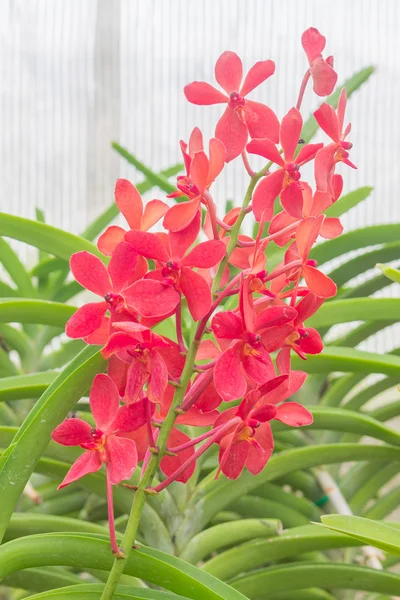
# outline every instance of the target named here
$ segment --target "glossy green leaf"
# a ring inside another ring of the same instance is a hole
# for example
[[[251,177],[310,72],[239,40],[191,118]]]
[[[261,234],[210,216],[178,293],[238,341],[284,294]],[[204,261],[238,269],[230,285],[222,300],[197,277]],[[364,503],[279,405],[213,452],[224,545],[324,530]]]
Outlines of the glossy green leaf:
[[[99,600],[102,591],[104,586],[100,584],[81,584],[62,589],[46,592],[32,596],[31,595],[29,600]],[[116,600],[188,600],[188,597],[174,594],[174,593],[162,591],[141,589],[134,588],[130,586],[120,585],[113,597]]]
[[[113,142],[112,145],[113,149],[117,151],[119,155],[123,157],[147,178],[153,185],[157,186],[166,193],[170,193],[176,190],[176,186],[172,185],[167,178],[160,174],[154,172],[141,162],[126,149],[116,142]]]
[[[10,349],[16,350],[22,360],[27,358],[34,353],[34,348],[30,339],[26,333],[6,323],[0,323],[0,338],[4,344]],[[1,380],[0,385],[1,387]]]
[[[384,275],[392,281],[398,283],[400,283],[400,271],[390,266],[382,264],[378,264],[375,266],[381,270]]]
[[[329,272],[329,276],[334,280],[339,288],[361,273],[364,273],[371,269],[375,269],[377,262],[384,261],[391,261],[400,258],[400,242],[395,242],[393,243],[386,244],[381,247],[368,252],[364,252],[360,255],[346,261],[340,266]]]
[[[83,238],[43,223],[4,213],[0,213],[0,235],[8,237],[24,242],[65,260],[69,261],[71,255],[76,252],[85,250],[98,256],[106,262],[106,258],[98,251],[96,246]]]
[[[65,368],[51,384],[38,401],[16,434],[12,444],[0,459],[0,494],[2,498],[2,510],[0,516],[0,538],[2,538],[19,497],[50,439],[52,431],[67,415],[77,402],[88,390],[95,374],[104,369],[105,362],[96,347],[87,347]]]
[[[21,570],[5,578],[0,583],[4,586],[28,590],[32,592],[40,592],[60,588],[67,586],[76,585],[80,583],[80,578],[72,573],[64,569],[51,567],[45,568],[38,568]]]
[[[240,572],[252,571],[271,561],[287,559],[311,551],[360,546],[361,542],[345,535],[329,531],[316,525],[305,525],[286,530],[278,537],[250,541],[227,550],[212,558],[203,565],[202,569],[225,581],[230,579]]]
[[[384,523],[375,521],[357,516],[329,514],[321,517],[322,524],[330,529],[353,537],[368,545],[372,545],[385,551],[400,556],[400,530],[394,528]]]
[[[400,235],[400,224],[386,224],[384,225],[376,225],[364,227],[344,234],[335,239],[329,240],[322,243],[313,248],[309,257],[314,259],[321,264],[338,257],[351,251],[369,246],[394,242],[398,242]]]
[[[380,422],[373,418],[364,414],[342,408],[317,407],[309,406],[309,409],[313,415],[314,419],[313,424],[304,429],[310,430],[313,429],[324,429],[334,431],[341,431],[359,434],[360,436],[365,435],[381,440],[394,445],[400,445],[400,433],[393,429],[384,425]],[[274,425],[274,431],[278,431],[287,430],[287,426],[277,421]]]
[[[268,590],[268,594],[283,591],[297,590],[312,587],[321,587],[327,589],[347,589],[368,591],[396,595],[400,589],[400,575],[359,566],[336,563],[296,563],[264,569],[231,582],[233,587],[247,594],[250,600],[264,600],[265,595],[263,590]]]
[[[296,356],[292,358],[292,364],[294,369],[299,369],[311,373],[351,372],[374,373],[380,373],[388,375],[398,376],[400,369],[400,358],[389,354],[382,355],[345,347],[327,346],[321,354],[307,357],[307,360],[303,361]]]
[[[17,255],[7,242],[0,236],[0,261],[3,266],[16,286],[21,296],[30,297],[36,297],[36,292],[28,273]]]
[[[353,191],[348,193],[340,198],[333,204],[327,208],[325,212],[326,216],[331,217],[339,217],[347,212],[369,197],[374,188],[366,186]]]
[[[288,473],[294,472],[324,464],[331,464],[349,461],[366,460],[378,461],[387,460],[400,460],[400,448],[389,446],[377,446],[358,444],[321,444],[312,446],[287,450],[283,451],[272,456],[266,468],[257,476],[253,476],[248,472],[244,472],[238,480],[232,481],[221,476],[218,480],[214,481],[214,472],[205,478],[198,486],[188,505],[185,518],[176,535],[178,546],[184,547],[191,536],[201,530],[218,512],[231,504],[236,499],[248,493],[266,481],[271,481]]]
[[[0,299],[0,322],[36,323],[50,325],[60,327],[64,327],[66,322],[72,315],[76,311],[76,307],[70,306],[55,302],[51,302],[43,300],[25,299],[6,299]]]
[[[75,519],[51,514],[42,514],[30,512],[19,512],[13,514],[9,522],[4,538],[5,541],[27,536],[44,533],[63,532],[95,533],[104,535],[108,535],[108,529],[100,525],[79,519]],[[56,498],[60,499],[61,495],[58,491]]]
[[[279,520],[269,519],[250,519],[243,519],[230,523],[219,524],[204,530],[191,539],[189,543],[180,555],[180,558],[194,564],[202,560],[210,554],[224,547],[238,544],[245,541],[255,538],[269,538],[280,534],[283,526]]]
[[[372,321],[377,320],[382,321],[387,320],[392,321],[398,319],[400,312],[400,299],[396,298],[356,298],[349,300],[336,300],[322,305],[316,314],[307,321],[307,325],[312,327],[319,328],[336,324],[357,321]]]
[[[62,534],[47,534],[30,536],[11,541],[0,547],[0,578],[7,576],[21,569],[47,565],[78,566],[83,570],[90,568],[110,571],[113,560],[108,539],[88,534]],[[185,595],[194,600],[245,600],[244,596],[217,579],[184,561],[175,557],[151,548],[142,546],[129,555],[124,573],[136,576],[176,593]]]

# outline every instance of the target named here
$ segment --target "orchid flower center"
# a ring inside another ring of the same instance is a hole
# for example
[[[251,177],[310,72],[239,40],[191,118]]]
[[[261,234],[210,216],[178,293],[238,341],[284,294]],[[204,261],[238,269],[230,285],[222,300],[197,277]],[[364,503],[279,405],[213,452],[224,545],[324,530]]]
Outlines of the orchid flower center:
[[[245,102],[244,98],[240,96],[238,92],[232,92],[229,97],[229,99],[228,103],[229,107],[235,110],[239,108],[243,108],[245,103]]]
[[[200,193],[196,185],[194,184],[189,176],[182,176],[177,178],[177,186],[180,191],[190,198],[196,198]]]
[[[102,454],[105,452],[104,448],[106,440],[106,436],[103,431],[97,428],[92,428],[90,435],[91,439],[81,445],[81,447],[89,450],[96,451],[100,452]]]
[[[285,177],[286,183],[290,183],[292,182],[299,181],[299,180],[301,176],[299,171],[299,167],[300,168],[298,164],[293,162],[291,163],[286,163],[285,166]]]
[[[104,296],[104,300],[108,303],[110,310],[112,310],[118,312],[122,311],[124,309],[125,305],[124,299],[122,295],[111,292],[109,292]]]

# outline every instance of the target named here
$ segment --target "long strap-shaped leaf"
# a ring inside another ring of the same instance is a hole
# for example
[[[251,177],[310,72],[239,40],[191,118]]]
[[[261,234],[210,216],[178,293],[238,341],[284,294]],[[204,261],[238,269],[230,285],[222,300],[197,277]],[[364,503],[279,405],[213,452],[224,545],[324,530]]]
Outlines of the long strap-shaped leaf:
[[[83,570],[90,568],[109,571],[113,562],[113,558],[108,540],[97,536],[86,534],[64,534],[36,535],[18,539],[4,544],[0,549],[0,578],[25,568],[48,565],[78,566]],[[182,594],[194,600],[245,600],[246,597],[212,576],[178,558],[156,550],[142,546],[130,555],[125,568],[125,574],[137,576],[178,594]]]
[[[400,299],[396,298],[354,298],[356,299],[336,300],[322,305],[317,313],[308,320],[307,325],[318,328],[333,325],[339,323],[343,323],[355,321],[383,321],[387,320],[391,321],[399,318],[400,310]]]
[[[298,590],[314,586],[329,589],[348,589],[368,591],[385,594],[398,594],[400,589],[400,575],[359,566],[336,563],[325,563],[321,564],[315,563],[293,563],[295,564],[282,565],[261,570],[254,574],[249,575],[233,581],[232,584],[236,589],[245,591],[251,600],[268,600],[270,594],[283,591]]]
[[[287,473],[317,466],[323,464],[330,464],[358,460],[395,460],[400,461],[400,448],[389,446],[376,446],[357,444],[323,444],[283,451],[273,456],[264,470],[256,477],[245,471],[238,480],[232,481],[222,477],[214,482],[214,473],[210,474],[197,488],[186,511],[186,516],[176,536],[178,547],[185,547],[189,539],[209,522],[215,514],[230,504],[237,498],[256,488],[263,483],[281,477]]]
[[[239,572],[245,573],[261,567],[271,561],[280,560],[294,557],[307,552],[356,546],[360,546],[361,542],[347,536],[328,530],[316,525],[306,525],[289,529],[279,536],[265,540],[253,540],[221,553],[204,564],[202,569],[225,581],[233,577]]]
[[[302,370],[311,373],[320,373],[343,372],[355,373],[358,372],[370,374],[371,373],[380,373],[399,377],[400,369],[400,357],[389,355],[382,355],[345,347],[328,346],[320,355],[309,356],[305,362],[296,356],[292,360],[293,368]]]
[[[97,600],[99,599],[104,586],[100,584],[82,584],[80,585],[75,585],[56,590],[49,591],[32,596],[30,596],[30,600]],[[188,600],[188,598],[170,592],[158,591],[153,589],[149,590],[135,588],[128,586],[122,585],[117,587],[117,593],[113,596],[114,600]]]
[[[76,311],[76,307],[71,306],[55,302],[51,302],[42,300],[11,298],[13,299],[0,299],[0,322],[8,322],[31,323],[50,325],[60,327],[64,327],[65,323],[72,315]]]
[[[43,223],[37,221],[11,215],[4,213],[0,213],[0,235],[12,238],[21,241],[45,251],[57,257],[68,261],[71,255],[75,252],[85,250],[99,256],[102,260],[106,260],[104,256],[99,252],[94,244],[80,237]]]
[[[66,416],[80,398],[89,388],[94,375],[104,369],[105,362],[96,347],[87,347],[64,369],[46,391],[29,414],[15,436],[13,442],[0,459],[0,496],[2,500],[2,508],[0,514],[0,540],[2,538],[19,497],[50,439],[52,431]]]

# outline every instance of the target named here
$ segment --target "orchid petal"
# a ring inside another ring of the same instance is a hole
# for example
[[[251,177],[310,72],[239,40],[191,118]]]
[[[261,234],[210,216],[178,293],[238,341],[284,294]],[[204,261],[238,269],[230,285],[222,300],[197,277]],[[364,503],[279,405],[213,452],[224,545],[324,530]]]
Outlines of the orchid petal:
[[[181,259],[196,240],[200,231],[201,223],[200,199],[196,199],[197,207],[193,216],[186,226],[178,231],[169,231],[168,238],[171,250],[171,257]],[[177,205],[176,208],[185,209],[185,204],[186,206],[190,203],[188,203]]]
[[[168,476],[172,475],[176,470],[194,455],[194,447],[192,446],[178,453],[174,456],[164,456],[161,461],[160,467],[164,474]],[[170,447],[179,446],[190,441],[190,439],[186,434],[175,428],[173,428],[170,433],[168,440]],[[197,462],[193,461],[184,472],[177,477],[175,481],[186,483],[193,473]]]
[[[88,450],[81,455],[73,464],[71,468],[70,468],[61,484],[58,487],[59,490],[79,479],[87,474],[92,473],[97,471],[101,468],[102,464],[101,460],[99,456],[98,452]]]
[[[313,80],[313,89],[315,93],[319,96],[326,96],[330,95],[333,91],[337,81],[338,76],[334,69],[327,62],[323,60],[319,60],[313,65],[312,65],[310,70]]]
[[[271,140],[275,143],[278,143],[279,137],[279,121],[273,110],[267,106],[261,103],[252,101],[246,99],[244,109],[245,121],[251,138],[267,138]]]
[[[339,134],[340,136],[338,118],[334,109],[332,106],[326,103],[324,103],[314,112],[314,116],[318,124],[323,130],[335,143],[339,143]]]
[[[222,259],[226,250],[224,242],[217,240],[210,240],[199,244],[193,248],[190,253],[186,256],[182,262],[182,265],[186,266],[202,268],[210,268],[216,266]]]
[[[246,145],[248,138],[248,130],[246,125],[237,112],[228,106],[219,120],[216,126],[215,135],[224,145],[226,150],[226,154],[225,159],[227,163],[231,161],[242,153]]]
[[[111,378],[105,374],[97,374],[93,381],[93,382],[90,392],[90,406],[97,428],[108,434],[110,424],[116,415],[119,408],[120,399],[117,387]]]
[[[297,427],[307,425],[311,425],[313,422],[313,417],[311,413],[305,407],[300,404],[296,402],[286,402],[278,406],[276,414],[275,419],[287,425]]]
[[[176,307],[180,300],[180,294],[174,288],[159,281],[150,279],[143,279],[136,282],[126,289],[124,293],[128,303],[133,308],[143,317],[159,317],[170,314]]]
[[[97,242],[97,246],[100,252],[107,256],[111,256],[118,244],[124,240],[125,230],[119,226],[111,225],[106,230],[99,238]]]
[[[192,159],[196,152],[204,151],[203,137],[201,131],[197,126],[192,131],[189,140],[189,155]]]
[[[215,66],[215,77],[220,86],[229,94],[233,92],[238,92],[239,90],[243,74],[242,62],[238,55],[235,52],[225,51],[218,59]]]
[[[325,47],[326,43],[326,39],[315,27],[311,27],[304,31],[301,38],[301,43],[306,53],[309,63],[312,63],[317,56],[322,53]]]
[[[107,440],[106,446],[108,458],[108,472],[110,479],[111,485],[117,485],[123,480],[129,480],[136,468],[138,460],[136,445],[133,440],[123,437],[110,436]]]
[[[240,91],[240,96],[245,96],[271,76],[275,71],[275,63],[271,60],[267,60],[263,61],[259,61],[253,65],[246,75],[244,82]]]
[[[209,144],[209,153],[210,159],[209,164],[209,168],[207,180],[207,187],[211,184],[221,172],[225,164],[226,154],[226,149],[223,143],[220,139],[216,138],[211,138]]]
[[[254,475],[256,475],[262,471],[267,463],[272,454],[274,446],[274,441],[270,425],[267,421],[266,423],[262,423],[255,433],[254,438],[261,448],[258,448],[253,445],[250,445],[248,457],[246,465],[249,471]]]
[[[193,183],[198,189],[200,194],[204,192],[208,181],[209,164],[209,160],[207,156],[203,151],[199,151],[201,152],[196,152],[192,160],[190,168],[190,176]]]
[[[147,388],[147,394],[150,401],[155,403],[159,403],[161,402],[166,388],[168,384],[168,374],[167,367],[162,357],[156,351],[152,351],[150,357],[149,365],[150,375]]]
[[[70,267],[73,275],[77,282],[85,288],[93,293],[103,297],[113,288],[106,268],[100,259],[94,255],[85,251],[81,251],[72,255],[70,261]]]
[[[282,191],[280,195],[280,202],[284,210],[292,217],[296,219],[301,219],[303,210],[303,198],[301,186],[301,183],[297,182],[292,182],[287,185]]]
[[[163,227],[171,232],[179,232],[188,227],[196,217],[199,212],[201,200],[201,196],[198,196],[193,199],[173,206],[166,213],[163,220]]]
[[[267,138],[263,138],[261,139],[254,139],[249,142],[246,147],[247,152],[261,156],[283,167],[285,163],[275,144],[271,140]]]
[[[115,200],[119,210],[123,214],[131,229],[140,229],[143,209],[143,204],[141,196],[136,188],[132,183],[125,179],[118,179],[115,188]]]
[[[212,331],[215,336],[220,339],[240,339],[243,334],[243,325],[241,317],[236,313],[232,311],[224,311],[216,314],[213,318],[211,324]]]
[[[286,162],[292,162],[300,137],[303,121],[300,112],[295,108],[293,108],[283,117],[280,129],[280,143],[283,149]]]
[[[147,421],[147,414],[149,401],[146,397],[131,404],[122,406],[118,410],[112,423],[109,429],[111,433],[118,434],[127,433],[135,431],[143,426]],[[154,411],[154,405],[151,405],[151,415]]]
[[[52,433],[52,437],[53,441],[64,446],[78,446],[92,440],[90,433],[91,434],[92,427],[86,422],[77,418],[69,418],[64,420],[61,424],[56,427]]]
[[[98,329],[102,324],[105,313],[108,307],[107,302],[100,302],[96,303],[89,303],[79,308],[70,318],[66,324],[66,328],[65,330],[68,337],[75,339],[84,338],[90,335]]]
[[[179,284],[181,291],[187,300],[189,310],[194,320],[197,321],[203,318],[207,314],[211,307],[212,299],[210,289],[204,278],[198,273],[187,267],[182,267],[179,280]]]
[[[227,103],[228,97],[206,82],[194,81],[184,87],[184,93],[187,100],[192,103],[198,105],[212,105],[216,104]]]
[[[155,199],[148,202],[145,207],[144,210],[141,223],[141,231],[147,231],[155,224],[165,215],[169,208],[169,206],[165,202]]]
[[[303,275],[306,282],[311,292],[323,298],[330,298],[336,295],[337,291],[337,287],[335,283],[326,275],[314,267],[307,265],[303,265]]]
[[[224,351],[219,358],[214,369],[214,384],[217,391],[224,401],[228,401],[235,400],[244,396],[246,392],[247,386],[246,380],[241,368],[240,350],[240,346],[237,345]]]
[[[168,262],[169,258],[170,258],[164,245],[158,236],[155,234],[143,231],[136,230],[128,231],[125,236],[126,241],[132,246],[136,253],[147,258],[163,262]]]
[[[131,283],[135,275],[137,263],[138,255],[132,245],[124,241],[122,241],[115,249],[108,266],[108,271],[113,284],[113,289],[117,292]]]
[[[274,201],[281,192],[284,179],[284,169],[279,169],[261,180],[256,189],[253,196],[253,212],[257,221],[260,222],[263,217],[265,221],[269,221],[273,218]]]
[[[343,230],[343,226],[341,223],[339,218],[325,218],[320,231],[320,235],[326,239],[333,239],[337,237],[342,234]]]

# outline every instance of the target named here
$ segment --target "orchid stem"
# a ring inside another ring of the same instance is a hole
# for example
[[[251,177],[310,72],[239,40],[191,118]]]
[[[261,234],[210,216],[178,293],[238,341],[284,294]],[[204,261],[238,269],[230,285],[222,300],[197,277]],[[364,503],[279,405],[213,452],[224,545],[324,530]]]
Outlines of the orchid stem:
[[[256,172],[252,169],[248,159],[248,156],[246,150],[243,150],[242,154],[241,154],[243,162],[244,165],[246,170],[250,177],[254,177],[256,174]]]
[[[209,192],[206,191],[202,194],[207,203],[208,211],[210,218],[213,234],[214,239],[219,240],[219,235],[217,221],[216,207],[212,197]]]
[[[177,339],[180,351],[186,353],[187,351],[184,340],[183,336],[182,327],[182,301],[180,300],[177,306],[176,311],[176,331]]]
[[[150,401],[147,401],[146,414],[146,420],[147,432],[149,447],[152,448],[156,448],[156,444],[153,433],[152,424],[152,417],[150,407]]]
[[[308,69],[303,78],[300,88],[298,99],[296,105],[296,109],[299,110],[301,106],[305,91],[309,80],[311,75],[310,70],[311,69]]]
[[[222,428],[222,425],[205,433],[201,435],[196,438],[190,440],[190,441],[175,447],[167,449],[171,452],[174,453],[178,453],[187,449],[214,435],[218,430]]]
[[[107,494],[108,514],[109,530],[111,547],[113,554],[122,558],[122,554],[118,546],[116,538],[115,524],[114,519],[113,496],[113,491],[110,476],[110,463],[107,463],[106,468],[106,486]]]

